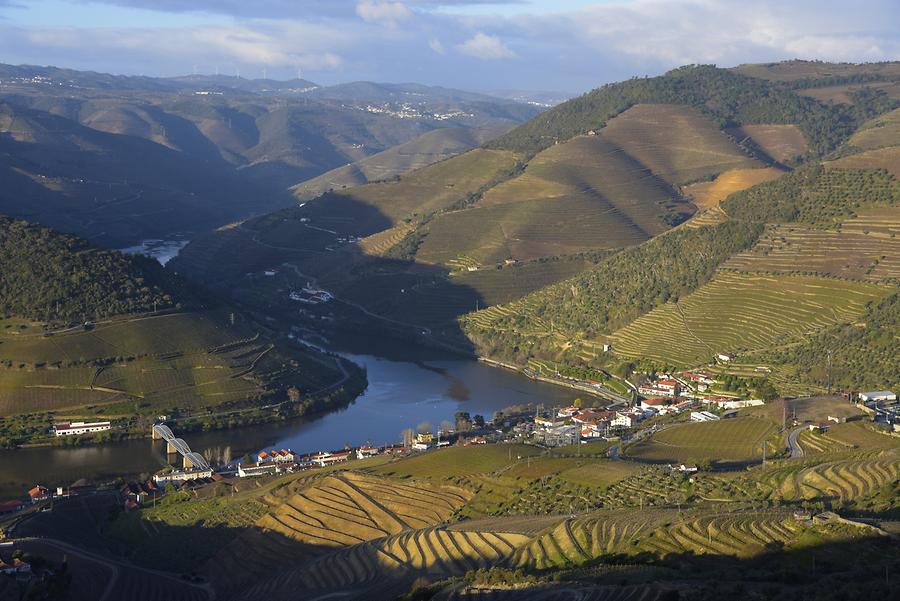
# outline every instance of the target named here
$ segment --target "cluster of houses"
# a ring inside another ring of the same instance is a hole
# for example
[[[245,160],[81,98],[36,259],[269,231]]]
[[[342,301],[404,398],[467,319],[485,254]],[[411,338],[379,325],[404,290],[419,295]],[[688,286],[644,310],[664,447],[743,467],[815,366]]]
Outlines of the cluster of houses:
[[[600,438],[615,432],[630,428],[653,413],[638,407],[611,409],[582,408],[571,406],[548,412],[538,411],[531,422],[522,422],[515,426],[514,432],[522,436],[529,436],[537,443],[549,447],[567,446],[577,444],[582,440]]]
[[[123,484],[120,488],[119,493],[124,509],[128,511],[138,508],[141,505],[152,495],[156,495],[159,489],[157,485],[151,479],[144,482],[130,482]]]
[[[55,494],[45,487],[36,485],[27,491],[28,500],[26,501],[19,499],[0,501],[0,517],[16,513],[24,510],[43,501],[49,500],[54,497],[66,497],[72,494],[61,487],[56,489]]]

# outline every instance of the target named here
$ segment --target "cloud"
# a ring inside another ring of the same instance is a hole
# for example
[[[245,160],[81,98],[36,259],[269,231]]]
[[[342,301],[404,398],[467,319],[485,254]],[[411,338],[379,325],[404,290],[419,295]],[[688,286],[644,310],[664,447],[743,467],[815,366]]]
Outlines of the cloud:
[[[583,90],[636,75],[655,75],[685,63],[715,63],[722,66],[796,58],[842,61],[900,60],[897,0],[864,0],[852,5],[843,0],[755,0],[750,11],[742,0],[599,0],[586,7],[583,2],[560,2],[565,6],[582,8],[552,11],[549,3],[476,0],[191,0],[59,0],[75,4],[65,10],[79,11],[89,1],[170,13],[191,12],[183,21],[138,12],[120,24],[113,15],[100,26],[58,27],[44,26],[37,11],[24,19],[30,8],[5,8],[10,0],[0,0],[0,57],[9,62],[55,65],[125,73],[180,74],[193,64],[210,73],[218,65],[223,71],[259,74],[264,66],[272,77],[293,77],[300,66],[308,78],[323,83],[355,80],[410,81],[476,89],[499,88],[520,89]]]
[[[439,39],[432,37],[428,43],[430,48],[436,53],[440,55],[446,54],[446,50],[442,43]]]
[[[458,45],[457,48],[461,53],[484,60],[511,59],[517,56],[513,51],[509,49],[499,37],[478,32],[473,37]]]
[[[356,6],[356,12],[358,16],[367,22],[379,23],[391,26],[396,26],[398,22],[407,20],[412,17],[412,13],[408,7],[401,2],[373,0],[360,0]]]

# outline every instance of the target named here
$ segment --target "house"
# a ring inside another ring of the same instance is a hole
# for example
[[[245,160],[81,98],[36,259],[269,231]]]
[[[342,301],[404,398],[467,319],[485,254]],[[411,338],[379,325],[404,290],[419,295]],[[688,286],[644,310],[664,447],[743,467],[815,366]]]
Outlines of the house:
[[[425,451],[429,449],[433,446],[431,442],[417,442],[412,445],[412,449],[416,451]]]
[[[416,434],[416,441],[419,443],[431,443],[433,440],[433,434],[430,432],[421,432]]]
[[[341,451],[343,452],[330,453],[320,452],[312,457],[313,462],[314,461],[323,467],[329,465],[345,462],[350,460],[351,456],[351,451]]]
[[[564,421],[555,416],[551,417],[539,416],[534,417],[534,424],[541,428],[547,429],[555,427],[562,424]]]
[[[719,416],[707,411],[692,411],[690,415],[690,420],[693,422],[704,422],[719,421]]]
[[[670,470],[674,472],[689,473],[697,473],[699,470],[698,466],[691,464],[673,464],[669,466]]]
[[[677,394],[679,387],[679,383],[672,379],[659,379],[656,383],[656,387],[660,389],[670,391],[673,396]]]
[[[369,445],[357,448],[356,453],[357,459],[364,459],[370,457],[376,456],[379,452],[377,448]]]
[[[487,443],[487,441],[484,437],[480,437],[477,436],[467,439],[463,446],[479,445],[483,445]]]
[[[269,462],[267,463],[243,466],[243,464],[238,464],[238,476],[242,478],[278,474],[281,466],[273,462]]]
[[[290,464],[295,463],[295,454],[290,450],[281,449],[283,450],[262,451],[257,456],[257,465],[264,463],[271,462],[279,464]]]
[[[733,357],[732,355],[724,354],[717,354],[717,359],[722,362],[727,362],[731,361]]]
[[[33,504],[41,501],[48,500],[51,496],[50,490],[42,486],[37,485],[29,490],[28,494]]]
[[[640,395],[647,397],[670,397],[675,396],[675,389],[665,388],[653,385],[646,384],[639,387],[638,391]]]
[[[28,505],[24,502],[16,500],[6,501],[0,502],[0,516],[17,512],[22,510],[26,508]]]
[[[557,417],[564,419],[568,419],[579,413],[580,409],[574,406],[559,408],[557,412]]]
[[[537,441],[549,447],[555,447],[573,445],[579,443],[581,430],[580,426],[570,425],[565,425],[552,428],[535,434]]]
[[[810,431],[822,433],[826,432],[829,429],[830,425],[827,421],[815,424],[808,424],[808,430]]]
[[[111,429],[111,423],[108,421],[101,421],[99,422],[80,422],[62,423],[54,425],[51,430],[57,437],[77,435],[107,431]]]
[[[897,400],[897,395],[891,391],[885,391],[860,392],[858,395],[859,400],[865,403],[870,402],[892,402]]]
[[[174,470],[162,472],[154,475],[152,479],[155,484],[170,482],[184,482],[209,478],[213,476],[212,469],[187,469],[185,470]]]
[[[623,428],[631,428],[638,422],[645,418],[645,414],[640,411],[635,411],[621,412],[617,411],[614,418],[610,422],[610,427]]]
[[[644,399],[640,402],[640,407],[645,410],[656,411],[660,411],[658,410],[669,402],[665,399],[656,397]]]

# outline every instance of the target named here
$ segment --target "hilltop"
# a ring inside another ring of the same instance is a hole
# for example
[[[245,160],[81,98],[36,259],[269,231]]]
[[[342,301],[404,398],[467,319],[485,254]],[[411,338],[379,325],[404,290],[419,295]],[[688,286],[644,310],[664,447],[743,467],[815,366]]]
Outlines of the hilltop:
[[[151,420],[161,413],[179,416],[186,428],[227,426],[319,411],[350,401],[364,386],[364,374],[348,362],[288,343],[275,332],[253,320],[251,316],[210,300],[150,259],[93,247],[83,240],[34,225],[0,216],[0,447],[45,437],[52,420],[113,418],[117,437],[135,432],[144,435]]]

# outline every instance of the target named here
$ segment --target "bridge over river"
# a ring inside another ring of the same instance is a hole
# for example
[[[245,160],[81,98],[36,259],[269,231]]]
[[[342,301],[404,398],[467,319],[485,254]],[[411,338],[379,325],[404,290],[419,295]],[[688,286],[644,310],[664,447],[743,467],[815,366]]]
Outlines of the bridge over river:
[[[152,440],[165,440],[167,444],[167,453],[178,453],[182,455],[185,468],[194,468],[202,470],[206,470],[210,469],[210,465],[203,455],[192,451],[189,446],[183,439],[176,437],[170,428],[164,424],[155,424],[152,428]]]

